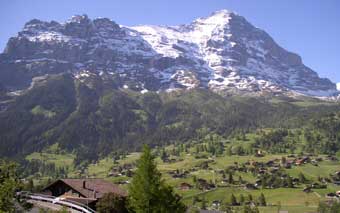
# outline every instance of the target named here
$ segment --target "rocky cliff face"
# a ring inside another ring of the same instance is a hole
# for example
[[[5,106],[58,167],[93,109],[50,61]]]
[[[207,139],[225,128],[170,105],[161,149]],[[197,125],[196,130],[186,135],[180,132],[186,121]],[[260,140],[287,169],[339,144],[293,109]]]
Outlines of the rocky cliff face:
[[[128,88],[142,92],[153,91],[170,91],[180,89],[207,88],[220,93],[235,93],[258,94],[269,93],[278,94],[302,94],[312,96],[335,96],[338,92],[334,83],[327,79],[320,78],[317,73],[305,66],[299,56],[282,48],[265,32],[253,26],[243,17],[228,11],[224,10],[213,13],[210,17],[200,18],[187,25],[173,26],[144,26],[128,27],[120,26],[107,18],[99,18],[91,20],[86,16],[75,16],[63,23],[34,20],[29,21],[18,35],[10,39],[4,52],[0,57],[0,84],[7,90],[12,91],[29,87],[34,77],[52,74],[69,72],[73,74],[74,78],[84,82],[89,78],[98,77],[105,79],[114,79],[117,87]]]

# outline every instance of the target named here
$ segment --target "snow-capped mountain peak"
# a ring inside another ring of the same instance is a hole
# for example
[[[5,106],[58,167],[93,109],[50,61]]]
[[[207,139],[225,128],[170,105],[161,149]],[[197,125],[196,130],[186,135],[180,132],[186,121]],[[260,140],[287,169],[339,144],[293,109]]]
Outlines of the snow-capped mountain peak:
[[[300,57],[283,49],[266,33],[250,24],[245,18],[227,10],[222,10],[213,13],[209,16],[197,19],[189,24],[174,26],[156,26],[144,25],[132,27],[121,26],[106,18],[89,19],[86,15],[74,16],[64,23],[35,20],[28,22],[18,36],[10,39],[4,53],[0,55],[0,75],[9,76],[7,69],[17,74],[18,81],[9,81],[0,76],[0,83],[11,89],[19,88],[14,82],[30,82],[31,78],[49,73],[72,72],[77,79],[83,80],[97,74],[100,78],[119,78],[120,87],[144,91],[170,91],[178,89],[207,88],[217,92],[238,93],[290,93],[314,96],[332,96],[338,93],[336,85],[327,79],[322,79],[313,71],[304,65]]]
[[[195,24],[208,26],[208,28],[213,28],[211,29],[218,27],[223,27],[228,24],[231,18],[231,13],[226,10],[223,10],[215,12],[212,15],[204,18],[200,18],[196,19],[193,23]]]
[[[89,19],[87,15],[85,14],[83,15],[75,15],[70,18],[66,23],[80,23],[84,21],[89,21]]]

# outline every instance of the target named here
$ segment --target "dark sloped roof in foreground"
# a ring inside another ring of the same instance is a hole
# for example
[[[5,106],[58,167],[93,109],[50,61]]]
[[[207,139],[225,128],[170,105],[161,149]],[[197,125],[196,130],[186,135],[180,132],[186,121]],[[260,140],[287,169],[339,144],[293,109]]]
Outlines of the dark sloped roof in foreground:
[[[51,186],[60,181],[64,182],[66,184],[84,196],[88,198],[101,198],[104,194],[109,193],[114,193],[121,196],[127,196],[127,193],[116,185],[108,181],[101,179],[59,179],[45,188],[44,190],[48,189]],[[84,189],[83,185],[85,181],[85,187]]]

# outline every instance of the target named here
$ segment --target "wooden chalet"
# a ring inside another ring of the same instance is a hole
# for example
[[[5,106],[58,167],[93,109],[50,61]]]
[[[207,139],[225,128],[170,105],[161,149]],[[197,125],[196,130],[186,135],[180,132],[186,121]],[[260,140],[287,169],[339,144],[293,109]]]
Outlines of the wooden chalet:
[[[332,192],[327,194],[324,196],[327,198],[338,198],[338,195],[335,193]]]
[[[199,178],[197,181],[199,188],[199,189],[204,190],[209,190],[216,187],[214,184],[210,184],[204,179]]]
[[[305,160],[303,159],[297,159],[295,163],[296,166],[300,166],[304,164],[305,162]]]
[[[303,192],[308,193],[312,192],[312,188],[310,187],[305,187],[303,190]]]
[[[181,183],[179,187],[181,191],[182,190],[184,191],[189,190],[193,188],[193,186],[187,183],[183,182],[184,183]]]
[[[95,209],[95,206],[98,200],[102,198],[105,194],[110,193],[114,193],[120,196],[125,197],[127,196],[127,193],[116,185],[108,181],[101,179],[60,179],[45,187],[42,191],[42,193],[56,197],[62,198],[66,200],[73,201],[87,205],[91,208]]]
[[[245,183],[244,189],[249,190],[254,190],[258,189],[254,184],[248,183],[246,185]]]
[[[212,207],[215,209],[219,209],[221,205],[221,201],[217,200],[214,200],[212,203]]]

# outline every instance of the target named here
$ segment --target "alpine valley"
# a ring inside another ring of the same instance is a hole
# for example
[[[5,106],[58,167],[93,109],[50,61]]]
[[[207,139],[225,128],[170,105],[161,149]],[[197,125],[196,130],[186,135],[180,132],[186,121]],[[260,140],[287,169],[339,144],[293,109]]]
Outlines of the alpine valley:
[[[17,36],[10,38],[4,51],[0,56],[0,156],[21,157],[57,144],[60,149],[77,154],[76,161],[95,160],[118,150],[138,150],[143,142],[153,146],[187,142],[212,133],[226,138],[264,128],[312,128],[324,119],[334,116],[340,107],[337,101],[339,93],[336,84],[327,79],[319,77],[317,73],[303,64],[301,57],[282,48],[264,31],[255,27],[242,16],[225,10],[215,12],[206,18],[199,18],[188,24],[173,26],[122,26],[106,18],[97,18],[92,20],[85,15],[75,16],[62,24],[54,21],[48,22],[35,19],[26,23],[22,31],[18,32]],[[335,144],[335,153],[340,145]]]
[[[27,22],[15,37],[10,38],[0,58],[0,213],[29,212],[92,212],[172,213],[223,212],[266,213],[287,212],[291,213],[314,212],[325,213],[340,212],[340,85],[320,76],[303,63],[300,56],[281,47],[264,31],[254,26],[243,17],[233,12],[221,10],[187,24],[175,26],[122,26],[107,18],[90,19],[87,15],[77,15],[64,22],[33,20]],[[25,16],[46,7],[45,14],[51,8],[60,15],[65,14],[57,9],[81,10],[82,5],[62,1],[46,4],[42,0],[37,9],[14,10],[10,16]],[[140,4],[131,3],[120,1],[128,6],[138,8]],[[86,8],[98,3],[82,1]],[[308,12],[294,8],[288,8],[298,10],[304,19]],[[116,4],[106,0],[107,10]],[[257,7],[260,14],[263,4],[256,0]],[[26,4],[15,2],[20,8]],[[309,1],[305,8],[315,4]],[[131,10],[120,13],[132,14]],[[155,1],[140,1],[146,4]],[[332,13],[328,8],[323,13]],[[182,15],[177,10],[173,15]],[[330,22],[324,25],[333,28]],[[291,16],[285,22],[294,20]],[[170,2],[177,8],[178,3]]]

